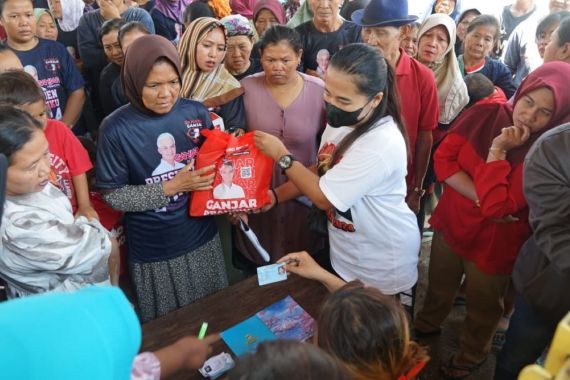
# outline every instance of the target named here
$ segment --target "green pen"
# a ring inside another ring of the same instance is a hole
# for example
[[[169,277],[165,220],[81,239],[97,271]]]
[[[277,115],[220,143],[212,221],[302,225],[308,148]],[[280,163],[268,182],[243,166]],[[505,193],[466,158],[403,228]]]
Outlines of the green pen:
[[[207,322],[203,322],[200,329],[198,336],[198,339],[203,340],[206,335],[207,330],[208,326],[208,324]]]

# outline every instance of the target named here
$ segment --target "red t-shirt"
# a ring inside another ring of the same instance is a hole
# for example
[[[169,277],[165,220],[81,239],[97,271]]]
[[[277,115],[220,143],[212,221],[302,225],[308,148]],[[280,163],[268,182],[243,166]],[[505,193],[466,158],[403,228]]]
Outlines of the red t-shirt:
[[[434,230],[442,233],[446,241],[456,254],[474,263],[478,269],[487,274],[510,274],[519,251],[522,245],[530,235],[530,228],[528,222],[528,206],[523,193],[522,178],[523,163],[513,166],[506,160],[500,160],[487,163],[461,135],[452,132],[445,139],[434,154],[434,166],[438,179],[442,181],[462,170],[468,174],[473,180],[480,203],[478,208],[473,201],[465,197],[451,187],[447,186],[430,220]],[[497,223],[491,219],[504,217],[508,215],[516,216],[520,221],[511,223]]]
[[[90,199],[92,206],[97,213],[100,219],[100,223],[108,230],[111,232],[112,236],[116,237],[119,245],[121,261],[119,275],[126,273],[127,257],[127,250],[125,230],[122,222],[123,218],[123,213],[112,208],[107,205],[102,198],[101,194],[98,192],[90,192]]]
[[[431,70],[416,60],[410,57],[400,48],[400,58],[396,68],[396,76],[397,86],[400,97],[400,103],[403,119],[406,125],[411,152],[406,181],[408,188],[414,185],[414,170],[413,165],[415,154],[415,147],[418,131],[432,131],[437,127],[439,117],[438,94],[434,75]]]
[[[51,172],[50,179],[53,184],[61,190],[69,199],[73,208],[74,214],[77,209],[77,203],[75,191],[73,184],[72,177],[86,173],[93,167],[87,152],[78,139],[65,124],[57,120],[49,119],[44,132],[49,144],[51,163]]]

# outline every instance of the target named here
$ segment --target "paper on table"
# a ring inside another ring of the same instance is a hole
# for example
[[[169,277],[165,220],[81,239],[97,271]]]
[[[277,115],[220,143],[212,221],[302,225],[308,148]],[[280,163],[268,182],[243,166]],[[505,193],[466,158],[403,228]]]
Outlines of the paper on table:
[[[241,229],[256,249],[265,262],[269,262],[270,261],[270,257],[266,250],[262,247],[256,235],[248,225],[242,220],[240,220],[240,227]]]

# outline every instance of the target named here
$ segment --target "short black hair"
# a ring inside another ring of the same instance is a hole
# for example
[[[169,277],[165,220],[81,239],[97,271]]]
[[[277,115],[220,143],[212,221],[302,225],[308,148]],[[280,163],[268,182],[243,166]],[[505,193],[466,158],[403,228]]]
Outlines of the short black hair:
[[[33,133],[42,128],[42,125],[26,112],[11,106],[0,105],[0,153],[5,155],[11,165],[13,156],[18,151],[27,143],[31,140]]]
[[[228,380],[241,380],[290,379],[302,373],[302,378],[311,379],[344,380],[348,380],[352,378],[347,369],[330,355],[314,345],[290,340],[276,340],[262,343],[256,348],[256,352],[242,357],[228,375]]]
[[[559,46],[561,46],[566,43],[570,42],[570,17],[565,17],[561,22],[557,30],[557,33],[559,42]]]
[[[115,31],[119,32],[122,26],[126,24],[126,23],[123,19],[117,18],[118,19],[113,19],[105,21],[99,29],[98,34],[99,40],[102,44],[102,38],[106,35],[114,31]]]
[[[481,13],[478,9],[474,8],[470,8],[472,9],[468,9],[462,12],[457,21],[457,25],[462,22],[464,18],[470,14],[475,14],[476,16],[480,16],[481,14]]]
[[[136,21],[133,21],[125,23],[120,27],[119,31],[118,38],[121,45],[122,47],[122,42],[124,35],[132,31],[137,30],[142,33],[147,35],[150,34],[150,33],[147,28],[143,23]]]
[[[226,166],[231,168],[234,169],[235,169],[233,161],[229,160],[224,160],[222,164],[222,166]]]
[[[183,15],[183,19],[185,24],[189,24],[198,18],[205,17],[214,17],[214,13],[207,3],[203,1],[194,1],[185,8]]]
[[[2,15],[5,5],[9,0],[0,0],[0,16]],[[27,0],[30,1],[32,3],[32,7],[34,5],[33,0]]]
[[[303,46],[300,34],[294,29],[290,28],[286,26],[277,24],[272,26],[265,31],[259,43],[259,50],[262,55],[264,49],[269,45],[278,44],[281,42],[286,42],[296,54],[303,48]]]
[[[536,39],[539,39],[541,34],[544,33],[547,28],[553,24],[557,23],[559,24],[563,20],[570,16],[570,12],[566,11],[559,11],[561,12],[556,12],[548,15],[541,20],[538,25],[536,31]]]
[[[467,75],[464,79],[468,91],[469,99],[469,104],[465,107],[469,107],[474,104],[478,101],[487,97],[491,95],[495,90],[493,82],[488,78],[484,75],[480,73],[475,73]]]
[[[34,78],[23,70],[12,70],[0,74],[0,105],[19,106],[34,103],[40,101],[45,101],[43,91]]]

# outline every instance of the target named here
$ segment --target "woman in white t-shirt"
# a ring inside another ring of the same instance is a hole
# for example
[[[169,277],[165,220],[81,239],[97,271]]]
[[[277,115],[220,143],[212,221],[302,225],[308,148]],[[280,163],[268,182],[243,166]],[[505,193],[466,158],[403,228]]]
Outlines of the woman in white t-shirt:
[[[327,214],[332,268],[346,281],[358,279],[390,296],[408,290],[417,282],[417,266],[420,238],[415,216],[405,203],[406,190],[407,136],[401,119],[395,86],[395,74],[377,50],[362,44],[351,44],[340,50],[331,60],[325,79],[325,98],[327,124],[318,154],[318,167],[306,168],[293,157],[278,138],[259,131],[255,132],[256,145],[267,155],[275,160],[289,179],[287,183],[270,191],[272,202],[267,208],[303,194]]]

